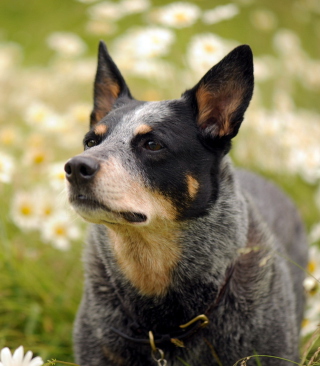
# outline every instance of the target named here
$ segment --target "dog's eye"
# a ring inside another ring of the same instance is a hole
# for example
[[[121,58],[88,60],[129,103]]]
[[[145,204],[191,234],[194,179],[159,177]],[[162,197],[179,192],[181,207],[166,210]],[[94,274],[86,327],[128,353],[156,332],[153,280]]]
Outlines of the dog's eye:
[[[162,149],[164,147],[161,144],[152,140],[147,141],[144,145],[144,148],[151,151],[158,151]]]
[[[95,146],[97,145],[97,141],[93,139],[91,139],[85,142],[86,147],[90,148]]]

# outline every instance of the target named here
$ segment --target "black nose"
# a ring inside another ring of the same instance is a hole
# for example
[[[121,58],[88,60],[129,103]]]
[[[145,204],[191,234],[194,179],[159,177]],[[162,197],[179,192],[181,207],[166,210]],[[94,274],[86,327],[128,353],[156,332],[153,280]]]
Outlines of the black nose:
[[[95,175],[99,169],[100,166],[98,161],[92,158],[83,156],[78,156],[69,160],[65,165],[64,169],[66,173],[66,177],[69,182],[72,183],[76,182],[81,183],[87,182],[91,180]]]

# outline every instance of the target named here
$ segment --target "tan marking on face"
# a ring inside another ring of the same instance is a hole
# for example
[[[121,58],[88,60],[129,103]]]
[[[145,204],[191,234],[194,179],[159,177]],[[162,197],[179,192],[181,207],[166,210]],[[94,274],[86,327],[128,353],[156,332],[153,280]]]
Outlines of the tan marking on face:
[[[188,192],[191,199],[194,199],[199,189],[199,182],[194,178],[190,175],[187,175],[187,180]]]
[[[149,296],[162,296],[166,294],[171,282],[171,273],[179,260],[181,253],[181,249],[178,242],[178,233],[177,224],[164,220],[159,219],[157,224],[146,227],[135,228],[123,225],[109,226],[108,231],[110,240],[119,266],[124,275],[141,294]]]
[[[140,135],[146,134],[152,131],[152,127],[144,124],[143,124],[139,126],[138,126],[135,131],[135,135],[142,134]]]
[[[97,125],[94,129],[95,134],[99,135],[103,135],[107,132],[108,128],[109,127],[103,124],[100,125]]]
[[[143,182],[141,177],[130,174],[122,165],[120,161],[115,158],[111,158],[100,165],[100,169],[96,175],[95,179],[94,192],[95,197],[102,203],[115,212],[136,212],[146,214],[149,221],[161,217],[174,221],[177,215],[174,205],[167,198],[162,195],[147,188]]]
[[[205,127],[208,123],[212,128],[212,134],[216,136],[224,136],[232,133],[233,125],[232,127],[231,120],[232,114],[237,109],[241,102],[241,90],[230,88],[228,90],[221,92],[214,92],[209,90],[204,86],[200,86],[196,93],[196,97],[197,99],[199,112],[198,121],[199,126]]]

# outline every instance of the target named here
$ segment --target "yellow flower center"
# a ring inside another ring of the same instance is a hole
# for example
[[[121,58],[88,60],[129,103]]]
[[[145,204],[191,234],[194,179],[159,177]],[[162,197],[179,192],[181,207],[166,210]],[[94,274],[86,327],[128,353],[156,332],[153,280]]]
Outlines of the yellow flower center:
[[[39,123],[43,122],[45,117],[45,112],[43,111],[37,111],[34,116],[34,120]]]
[[[310,273],[314,273],[316,269],[317,265],[316,266],[316,261],[312,260],[310,260],[308,264],[307,269]]]
[[[66,230],[65,228],[61,226],[57,226],[55,229],[55,234],[58,236],[66,236]]]
[[[14,131],[8,130],[4,131],[3,132],[0,139],[2,143],[8,145],[12,144],[12,143],[14,139],[15,135]]]
[[[301,326],[302,328],[307,326],[310,322],[308,319],[304,318],[302,321]]]
[[[181,12],[182,13],[177,13],[175,16],[176,21],[180,23],[184,23],[187,19],[187,18],[186,14]]]
[[[40,164],[44,162],[45,158],[44,154],[38,153],[40,154],[36,154],[33,159],[33,162],[36,164]]]
[[[52,211],[53,211],[51,207],[45,207],[43,211],[45,216],[47,216],[51,215]]]
[[[207,53],[211,53],[215,52],[215,47],[211,44],[206,44],[204,47],[204,48]]]
[[[22,215],[26,216],[30,216],[32,213],[32,209],[29,205],[25,204],[21,206],[20,211]]]

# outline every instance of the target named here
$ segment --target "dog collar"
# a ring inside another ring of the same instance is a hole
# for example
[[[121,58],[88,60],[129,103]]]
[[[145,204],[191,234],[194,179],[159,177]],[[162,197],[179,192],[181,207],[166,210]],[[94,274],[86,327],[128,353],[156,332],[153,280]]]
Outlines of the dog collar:
[[[158,350],[158,346],[162,346],[166,344],[173,344],[179,347],[184,347],[184,341],[189,338],[196,334],[199,330],[205,327],[209,324],[209,317],[213,311],[217,308],[222,298],[226,291],[228,285],[232,276],[234,269],[234,264],[228,268],[225,281],[221,287],[214,301],[207,309],[203,314],[199,315],[192,319],[187,323],[179,326],[179,329],[178,329],[166,334],[158,334],[154,335],[152,331],[149,331],[149,338],[131,337],[117,329],[113,327],[110,328],[113,332],[125,339],[129,341],[140,345],[144,345],[151,346],[152,350]],[[136,330],[136,332],[140,334],[144,333],[141,327],[137,326],[137,323],[134,323]]]

